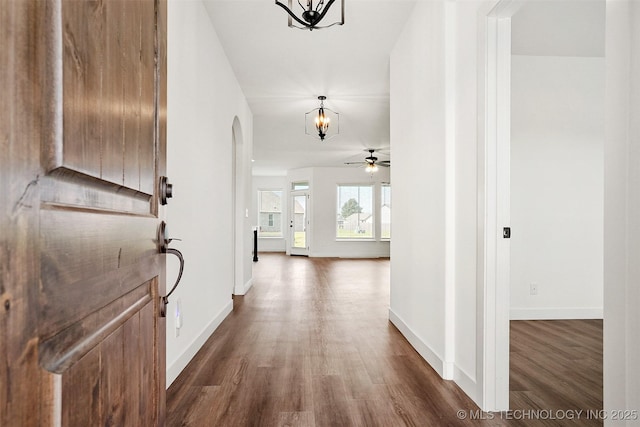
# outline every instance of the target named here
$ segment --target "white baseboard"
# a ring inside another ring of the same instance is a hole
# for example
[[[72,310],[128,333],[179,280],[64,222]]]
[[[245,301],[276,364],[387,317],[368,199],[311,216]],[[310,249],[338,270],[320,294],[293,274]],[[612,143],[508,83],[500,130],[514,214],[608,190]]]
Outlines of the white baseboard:
[[[510,311],[510,320],[555,320],[578,319],[603,319],[603,308],[512,308]]]
[[[395,313],[390,308],[389,313],[389,319],[398,329],[425,361],[430,364],[435,371],[444,379],[449,379],[454,381],[474,402],[480,406],[477,381],[453,363],[445,363],[440,356],[412,331],[410,327]]]
[[[228,315],[233,311],[233,302],[231,299],[226,306],[212,319],[191,343],[187,346],[183,352],[166,370],[166,387],[168,388],[200,349],[211,335]]]
[[[401,333],[427,363],[429,363],[436,372],[442,377],[444,377],[444,364],[442,358],[421,339],[411,329],[392,309],[389,309],[389,318],[392,323]]]
[[[480,407],[481,403],[479,400],[478,390],[478,386],[477,381],[468,374],[463,370],[458,367],[459,366],[454,365],[453,381]]]
[[[252,278],[248,280],[246,284],[245,282],[244,289],[244,294],[246,294],[252,286],[253,285],[253,281]]]
[[[245,295],[252,286],[252,278],[251,278],[240,288],[238,287],[234,288],[234,295]]]
[[[316,258],[333,258],[356,259],[370,259],[385,258],[389,258],[390,256],[388,251],[380,252],[361,253],[351,252],[344,253],[332,252],[313,252],[313,251],[309,253],[309,257]]]

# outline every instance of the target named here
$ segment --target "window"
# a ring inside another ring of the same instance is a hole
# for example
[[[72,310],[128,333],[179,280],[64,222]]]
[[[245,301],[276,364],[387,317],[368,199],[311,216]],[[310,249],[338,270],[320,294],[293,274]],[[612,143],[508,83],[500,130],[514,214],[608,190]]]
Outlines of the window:
[[[381,239],[391,239],[391,188],[390,184],[383,183],[381,186],[381,205],[380,212],[381,234]]]
[[[307,190],[309,189],[309,185],[308,181],[303,181],[299,182],[293,182],[291,183],[291,187],[292,191],[301,190]]]
[[[282,190],[259,190],[258,193],[259,217],[259,237],[283,237],[282,230]]]
[[[336,238],[353,239],[372,239],[374,235],[373,198],[373,185],[339,185],[337,189]]]

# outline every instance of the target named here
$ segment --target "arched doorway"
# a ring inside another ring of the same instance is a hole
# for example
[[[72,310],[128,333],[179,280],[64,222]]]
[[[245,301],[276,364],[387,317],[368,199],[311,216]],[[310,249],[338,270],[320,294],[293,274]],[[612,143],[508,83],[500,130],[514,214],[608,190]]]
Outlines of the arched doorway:
[[[244,144],[242,127],[238,118],[239,117],[235,117],[232,126],[232,222],[233,226],[232,243],[234,264],[233,273],[233,287],[231,290],[232,294],[238,295],[242,295],[246,292],[245,263],[245,238],[248,234],[248,221],[246,207],[246,169],[244,159],[245,144]]]

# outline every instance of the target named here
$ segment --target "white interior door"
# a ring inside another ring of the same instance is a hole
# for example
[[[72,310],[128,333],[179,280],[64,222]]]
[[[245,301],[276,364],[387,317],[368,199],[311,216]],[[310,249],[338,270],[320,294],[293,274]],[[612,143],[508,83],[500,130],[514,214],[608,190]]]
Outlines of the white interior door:
[[[291,255],[301,255],[308,256],[309,248],[309,236],[307,231],[309,223],[308,208],[309,195],[305,192],[297,192],[291,194],[290,221],[290,251]]]

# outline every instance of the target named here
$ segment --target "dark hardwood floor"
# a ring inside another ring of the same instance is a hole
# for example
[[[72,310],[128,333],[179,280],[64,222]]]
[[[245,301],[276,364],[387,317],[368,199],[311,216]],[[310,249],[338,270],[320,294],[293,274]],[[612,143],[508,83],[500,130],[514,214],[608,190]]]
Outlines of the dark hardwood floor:
[[[603,320],[563,320],[539,321],[511,321],[510,354],[510,404],[512,409],[521,409],[570,410],[575,414],[582,410],[580,425],[602,425],[602,420],[592,414],[603,409]]]
[[[484,420],[468,419],[478,408],[452,381],[443,381],[413,349],[388,320],[389,286],[389,260],[314,259],[262,253],[254,266],[253,287],[246,296],[234,299],[234,311],[221,325],[167,392],[168,426],[406,426],[602,425],[600,422],[555,420],[534,421],[513,419],[519,414],[484,414]],[[602,407],[602,322],[563,321],[558,329],[550,322],[512,322],[512,400],[514,409],[597,409]],[[457,411],[463,411],[466,418],[461,420]]]

